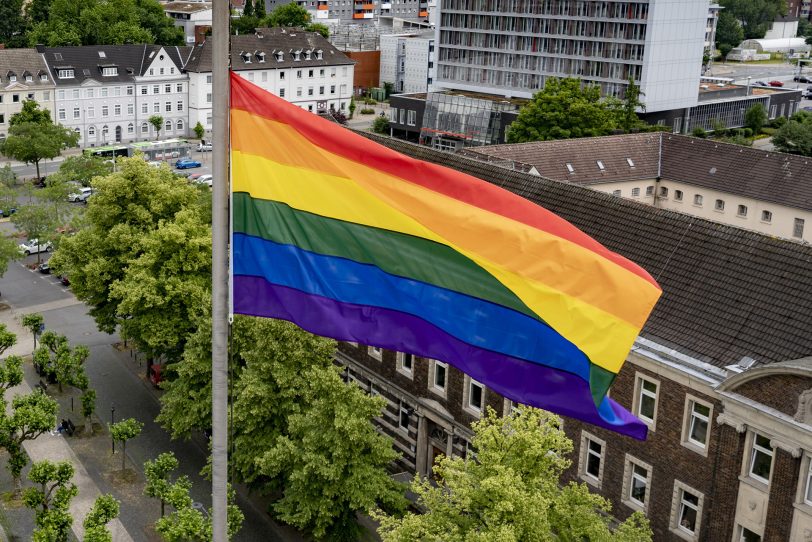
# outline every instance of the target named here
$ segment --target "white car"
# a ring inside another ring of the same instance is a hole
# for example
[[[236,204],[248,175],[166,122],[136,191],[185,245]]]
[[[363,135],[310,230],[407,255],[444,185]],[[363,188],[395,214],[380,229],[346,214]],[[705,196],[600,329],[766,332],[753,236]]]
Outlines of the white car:
[[[88,187],[82,187],[76,192],[72,193],[68,195],[68,202],[86,202],[88,198],[92,195],[92,189]]]
[[[52,245],[49,241],[42,244],[39,243],[38,239],[32,239],[19,245],[19,250],[27,256],[31,254],[34,254],[42,252],[50,252],[52,249]]]
[[[210,174],[205,174],[196,178],[193,182],[197,184],[204,184],[211,188],[213,183],[213,176]]]
[[[214,149],[213,148],[211,143],[200,142],[197,147],[197,151],[202,152],[210,152]]]

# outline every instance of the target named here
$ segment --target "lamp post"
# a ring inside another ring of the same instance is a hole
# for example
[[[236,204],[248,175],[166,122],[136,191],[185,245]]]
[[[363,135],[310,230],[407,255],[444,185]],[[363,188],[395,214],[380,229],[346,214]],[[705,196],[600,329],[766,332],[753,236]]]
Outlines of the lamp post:
[[[749,96],[751,92],[751,82],[752,76],[747,76],[746,95]]]
[[[111,427],[115,422],[115,405],[111,403]],[[112,437],[112,435],[111,434],[112,450],[113,455],[115,452],[115,441]]]

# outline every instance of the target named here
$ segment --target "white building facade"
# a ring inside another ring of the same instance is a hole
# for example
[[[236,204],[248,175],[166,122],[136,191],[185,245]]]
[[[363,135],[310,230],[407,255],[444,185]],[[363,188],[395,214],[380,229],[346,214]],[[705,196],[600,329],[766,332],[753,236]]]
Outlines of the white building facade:
[[[380,62],[380,83],[392,83],[394,91],[398,93],[423,93],[432,91],[435,74],[435,56],[434,31],[418,33],[381,35],[380,40],[381,57]]]
[[[474,3],[467,0],[440,0],[437,30],[437,87],[527,98],[543,87],[547,77],[578,77],[586,82],[599,85],[604,96],[623,96],[630,77],[640,85],[647,112],[693,106],[697,103],[697,85],[700,77],[709,5],[708,0],[652,0],[648,2],[614,1],[503,2],[499,0],[484,0]]]
[[[135,77],[136,89],[136,110],[135,123],[138,139],[184,137],[190,134],[188,98],[189,90],[189,76],[182,70],[183,56],[190,51],[174,47],[149,46],[145,52],[144,67],[140,75]],[[159,133],[148,119],[156,114],[163,118],[163,126]]]
[[[34,49],[5,49],[0,56],[0,138],[5,137],[8,133],[11,117],[22,109],[23,103],[27,100],[34,100],[44,109],[48,109],[51,113],[53,119],[55,85],[41,55]]]
[[[237,74],[266,90],[306,110],[316,113],[327,112],[332,109],[338,111],[348,111],[353,87],[354,62],[334,47],[319,34],[280,28],[260,29],[253,35],[231,36],[232,68]],[[193,129],[199,121],[208,134],[212,127],[212,93],[211,46],[208,42],[195,48],[186,66],[189,79],[189,123]]]
[[[162,4],[166,15],[172,19],[175,25],[183,29],[186,43],[190,45],[195,43],[196,39],[196,30],[200,27],[211,27],[212,23],[212,6],[211,2],[190,1],[192,2],[169,2]]]

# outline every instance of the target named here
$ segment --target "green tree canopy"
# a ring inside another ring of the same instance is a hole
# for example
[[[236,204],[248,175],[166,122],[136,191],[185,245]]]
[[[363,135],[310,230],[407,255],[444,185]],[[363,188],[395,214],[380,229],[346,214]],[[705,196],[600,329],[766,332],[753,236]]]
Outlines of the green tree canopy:
[[[126,460],[126,442],[140,435],[143,428],[144,424],[133,418],[128,418],[116,423],[108,425],[112,439],[122,444],[121,450],[122,464],[122,470],[125,470]]]
[[[19,492],[21,472],[29,460],[22,446],[25,441],[35,439],[40,435],[56,427],[57,403],[39,390],[26,395],[18,395],[13,398],[11,411],[0,418],[0,444],[9,453],[8,466],[14,480],[15,489]]]
[[[807,156],[812,156],[812,116],[805,111],[800,111],[793,115],[789,121],[779,128],[773,136],[772,141],[776,148],[782,152]]]
[[[25,22],[23,16],[23,0],[3,0],[0,4],[0,43],[4,43],[8,46],[18,46],[23,45],[19,42],[20,34],[25,30]]]
[[[749,107],[745,113],[745,126],[751,128],[753,132],[753,135],[758,135],[767,122],[768,120],[768,115],[766,110],[762,104],[759,103]]]
[[[34,542],[67,542],[73,520],[69,510],[70,501],[79,493],[76,485],[70,482],[75,470],[69,462],[53,462],[45,460],[33,464],[27,477],[36,485],[24,491],[23,498],[24,504],[35,511],[35,518],[36,530],[33,537]]]
[[[572,451],[572,444],[560,428],[557,416],[535,409],[521,407],[508,416],[500,419],[490,407],[482,420],[473,424],[476,458],[443,457],[434,465],[435,483],[415,478],[411,489],[418,496],[418,505],[425,513],[408,513],[402,518],[379,512],[373,516],[381,522],[379,533],[384,542],[403,542],[411,540],[441,540],[445,542],[530,541],[576,541],[580,540],[638,542],[650,541],[652,536],[647,519],[637,512],[615,530],[611,530],[610,503],[601,496],[590,494],[584,483],[561,485],[560,477],[571,461],[565,457]]]
[[[249,17],[254,15],[254,10],[253,1],[251,0],[246,0],[243,7],[242,16],[249,16]]]
[[[744,32],[739,22],[734,15],[726,10],[722,10],[717,21],[717,32],[715,38],[715,45],[721,51],[725,45],[728,51],[742,42],[744,38]],[[721,56],[726,56],[726,53]]]
[[[311,17],[307,10],[295,2],[291,2],[276,7],[268,16],[268,24],[272,27],[296,27],[304,29],[311,21]]]
[[[267,15],[266,11],[265,0],[256,0],[253,7],[254,14],[259,20],[265,19]]]
[[[508,128],[507,141],[511,143],[607,135],[617,128],[616,105],[601,99],[599,87],[592,85],[583,85],[579,79],[571,78],[551,78],[546,81],[544,88],[535,94],[530,102],[521,109],[517,118]]]
[[[51,330],[49,330],[42,334],[40,342],[41,345],[34,354],[34,361],[49,375],[53,377],[58,384],[61,393],[64,385],[70,385],[83,391],[88,388],[89,382],[84,370],[84,363],[90,353],[88,347],[84,345],[71,346],[64,335],[60,335]]]
[[[724,9],[720,15],[727,13],[733,18],[741,22],[745,39],[760,39],[764,37],[771,24],[778,16],[787,14],[787,5],[786,0],[720,0],[720,4]],[[730,43],[735,47],[739,43]]]
[[[92,180],[96,177],[102,177],[112,173],[112,164],[97,156],[81,154],[81,155],[68,157],[62,161],[58,172],[54,181],[73,181],[78,182],[83,186],[90,186]]]
[[[46,109],[41,109],[39,103],[34,100],[24,100],[22,110],[12,115],[9,122],[10,126],[15,126],[20,124],[29,123],[41,124],[45,125],[51,123],[50,111]]]
[[[0,153],[10,158],[36,166],[36,176],[40,177],[39,165],[41,160],[54,158],[60,155],[63,149],[78,146],[78,134],[71,129],[51,123],[46,124],[31,122],[23,122],[10,126],[7,137],[0,147]]]
[[[106,524],[118,517],[120,509],[120,503],[112,495],[106,494],[98,497],[94,502],[93,506],[85,518],[83,525],[85,532],[83,542],[112,542],[112,534],[106,529]]]
[[[161,517],[165,517],[165,505],[169,502],[177,502],[177,497],[172,495],[188,493],[192,486],[191,482],[187,476],[178,476],[175,481],[171,481],[171,476],[180,464],[172,452],[161,453],[155,460],[147,460],[144,465],[144,473],[146,480],[144,491],[146,496],[158,499],[161,505]]]

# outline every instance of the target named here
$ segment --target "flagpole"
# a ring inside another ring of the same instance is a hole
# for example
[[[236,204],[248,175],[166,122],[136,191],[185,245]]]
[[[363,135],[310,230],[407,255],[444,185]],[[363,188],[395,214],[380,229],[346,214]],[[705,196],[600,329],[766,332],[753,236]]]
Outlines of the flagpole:
[[[230,96],[229,69],[230,13],[228,0],[213,0],[212,30],[213,122],[212,199],[213,203],[212,214],[212,442],[212,542],[227,542],[227,429],[227,363],[229,302],[228,295],[229,177],[229,118]]]

